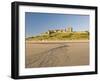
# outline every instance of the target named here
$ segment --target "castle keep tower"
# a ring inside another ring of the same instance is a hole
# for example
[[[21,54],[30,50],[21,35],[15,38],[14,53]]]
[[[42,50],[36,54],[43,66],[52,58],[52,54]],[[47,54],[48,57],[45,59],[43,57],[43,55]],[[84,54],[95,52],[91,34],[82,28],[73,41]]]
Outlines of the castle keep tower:
[[[73,28],[71,27],[67,27],[66,30],[66,32],[73,32]]]

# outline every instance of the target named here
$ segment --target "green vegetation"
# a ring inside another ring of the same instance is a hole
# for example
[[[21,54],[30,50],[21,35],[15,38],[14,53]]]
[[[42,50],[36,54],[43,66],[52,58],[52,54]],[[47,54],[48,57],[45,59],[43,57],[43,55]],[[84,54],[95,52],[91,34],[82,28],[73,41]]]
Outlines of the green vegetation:
[[[59,32],[54,32],[47,34],[42,34],[38,36],[35,36],[26,38],[26,40],[30,40],[39,41],[45,40],[49,41],[50,39],[50,41],[57,40],[88,40],[89,38],[89,32],[87,31],[83,31],[85,32],[61,32],[57,33]]]

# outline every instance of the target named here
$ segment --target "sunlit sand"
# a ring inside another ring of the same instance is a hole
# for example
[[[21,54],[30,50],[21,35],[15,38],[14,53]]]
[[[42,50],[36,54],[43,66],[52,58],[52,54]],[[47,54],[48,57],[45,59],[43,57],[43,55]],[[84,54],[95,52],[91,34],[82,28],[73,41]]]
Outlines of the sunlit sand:
[[[43,67],[54,67],[69,66],[76,66],[85,65],[89,65],[89,41],[87,40],[81,40],[79,41],[59,41],[61,42],[57,41],[56,42],[52,41],[41,41],[43,42],[39,41],[38,42],[34,41],[26,41],[26,45],[25,49],[26,47],[25,63],[25,67],[28,68],[33,68],[38,67],[36,68]]]

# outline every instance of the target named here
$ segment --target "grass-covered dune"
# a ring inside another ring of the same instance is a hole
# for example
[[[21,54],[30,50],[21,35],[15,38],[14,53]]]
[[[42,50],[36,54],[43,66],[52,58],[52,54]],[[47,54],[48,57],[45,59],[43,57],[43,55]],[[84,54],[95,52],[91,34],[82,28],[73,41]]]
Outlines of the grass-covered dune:
[[[59,33],[57,32],[49,34],[44,34],[36,36],[34,36],[26,38],[26,40],[40,41],[45,40],[49,41],[58,40],[88,40],[89,38],[89,32],[63,32],[65,33],[61,32]]]

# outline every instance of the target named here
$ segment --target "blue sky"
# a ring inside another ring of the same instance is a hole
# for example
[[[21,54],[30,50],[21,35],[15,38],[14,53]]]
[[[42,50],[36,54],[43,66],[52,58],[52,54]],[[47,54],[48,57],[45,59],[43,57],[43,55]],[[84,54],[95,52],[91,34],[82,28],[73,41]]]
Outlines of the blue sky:
[[[81,15],[67,14],[61,14],[47,13],[37,13],[29,12],[25,12],[25,36],[27,37],[39,35],[40,33],[45,32],[51,29],[64,29],[69,26],[71,26],[73,29],[73,31],[85,31],[89,30],[89,15]]]

